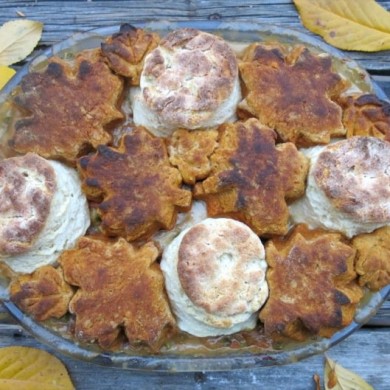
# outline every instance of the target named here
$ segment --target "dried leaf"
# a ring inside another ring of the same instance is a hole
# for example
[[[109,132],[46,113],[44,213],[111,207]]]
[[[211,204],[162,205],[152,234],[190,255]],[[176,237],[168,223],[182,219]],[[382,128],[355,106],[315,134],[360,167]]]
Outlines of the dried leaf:
[[[66,390],[74,389],[74,387],[64,365],[54,356],[42,350],[25,347],[6,347],[0,349],[0,389],[5,390],[21,389],[28,390]]]
[[[0,65],[0,91],[6,83],[10,80],[15,73],[15,70],[6,66],[4,66]]]
[[[6,23],[0,27],[0,65],[11,65],[20,61],[27,57],[34,49],[40,39],[42,32],[43,24],[39,22],[30,20],[15,20]]]
[[[341,49],[348,50],[355,50],[371,52],[390,49],[390,13],[383,8],[373,0],[293,0],[300,14],[303,25],[311,31],[320,35],[330,44]]]
[[[353,372],[346,369],[331,359],[325,356],[324,384],[326,390],[373,390],[373,387],[366,382],[359,376]]]

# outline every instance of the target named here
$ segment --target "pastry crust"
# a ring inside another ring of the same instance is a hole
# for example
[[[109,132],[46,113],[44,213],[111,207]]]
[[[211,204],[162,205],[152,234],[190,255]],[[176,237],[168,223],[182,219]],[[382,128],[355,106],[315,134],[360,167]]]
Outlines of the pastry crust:
[[[260,320],[264,322],[265,332],[275,339],[291,338],[297,340],[303,341],[314,335],[329,337],[339,329],[346,326],[352,321],[357,304],[363,296],[362,290],[357,283],[357,276],[354,270],[354,262],[356,250],[344,242],[340,234],[317,230],[310,230],[304,225],[298,225],[287,238],[273,239],[266,243],[266,257],[269,267],[267,275],[270,291],[270,296],[264,307],[260,312]]]
[[[144,60],[147,54],[157,47],[160,40],[158,34],[146,31],[142,29],[136,28],[128,24],[121,25],[119,33],[112,35],[103,42],[101,46],[103,56],[105,56],[110,67],[115,73],[130,79],[130,83],[133,87],[139,85],[140,77],[144,64]]]
[[[73,295],[73,290],[69,284],[65,282],[61,268],[57,269],[51,266],[44,266],[39,268],[31,274],[27,275],[21,275],[11,283],[9,288],[10,292],[10,298],[21,310],[30,315],[35,319],[39,321],[43,321],[52,318],[59,318],[66,314],[68,310],[68,305]]]
[[[369,234],[362,234],[355,237],[352,241],[353,246],[357,249],[356,267],[356,271],[359,275],[359,284],[362,286],[366,286],[372,290],[377,291],[389,284],[390,284],[390,226],[386,226],[375,231]]]
[[[145,344],[157,351],[167,332],[173,329],[175,322],[170,310],[164,287],[163,277],[159,265],[155,262],[159,254],[157,247],[151,242],[137,248],[120,237],[116,242],[89,237],[84,237],[79,240],[76,249],[64,251],[59,261],[64,271],[65,278],[68,283],[78,288],[69,305],[69,311],[76,316],[75,331],[76,338],[81,341],[96,342],[102,347],[106,349],[114,347],[119,338],[122,327],[130,345]]]
[[[19,153],[34,152],[46,158],[59,159],[74,164],[77,157],[85,153],[89,149],[111,141],[111,135],[105,127],[123,118],[123,114],[118,108],[121,99],[123,88],[123,83],[122,79],[113,74],[102,58],[99,50],[81,52],[77,56],[73,65],[57,57],[52,57],[46,69],[42,72],[32,72],[25,76],[21,83],[22,92],[15,98],[16,104],[22,108],[24,117],[15,123],[15,131],[9,143],[14,150]]]
[[[191,192],[181,188],[182,178],[178,170],[170,166],[166,147],[163,140],[155,137],[142,127],[137,127],[128,134],[123,136],[118,148],[100,146],[95,154],[83,157],[79,161],[79,168],[83,181],[83,188],[88,198],[98,202],[98,212],[102,219],[101,230],[109,236],[122,236],[130,241],[146,239],[161,229],[172,229],[175,225],[178,211],[190,209],[191,203]]]
[[[311,53],[307,48],[300,46],[293,47],[290,52],[286,46],[278,44],[252,44],[246,50],[239,66],[246,93],[244,100],[239,104],[239,114],[243,119],[253,115],[264,124],[276,130],[280,138],[284,141],[290,141],[299,146],[306,146],[329,143],[331,137],[345,136],[345,130],[341,120],[342,116],[342,109],[334,101],[346,87],[346,82],[336,73],[332,71],[332,61],[330,56],[322,56]]]
[[[210,176],[202,182],[195,185],[194,190],[194,196],[207,202],[208,216],[225,216],[240,220],[250,226],[257,235],[286,234],[288,229],[287,225],[289,214],[285,198],[303,196],[305,180],[309,164],[293,144],[281,147],[275,147],[276,134],[272,129],[260,124],[258,120],[252,118],[245,122],[238,122],[234,124],[225,124],[220,127],[221,134],[219,144],[217,148],[211,157],[212,169]],[[291,178],[286,180],[287,172],[292,172]]]

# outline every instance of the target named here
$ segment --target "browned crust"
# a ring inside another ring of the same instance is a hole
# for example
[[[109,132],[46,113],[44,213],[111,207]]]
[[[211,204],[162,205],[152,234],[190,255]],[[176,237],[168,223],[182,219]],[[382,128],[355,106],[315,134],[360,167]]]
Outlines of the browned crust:
[[[12,282],[9,287],[11,300],[26,313],[30,315],[35,319],[39,321],[43,321],[52,318],[59,318],[66,314],[68,310],[68,305],[73,294],[73,290],[70,285],[65,282],[62,271],[51,266],[44,266],[39,268],[30,275],[22,275]]]
[[[356,221],[364,223],[390,223],[390,207],[388,206],[390,197],[390,172],[388,168],[390,164],[390,143],[371,137],[353,137],[348,139],[329,145],[321,152],[313,169],[313,173],[316,183],[336,209],[347,214]],[[387,207],[382,206],[387,202]]]
[[[25,76],[21,83],[22,92],[16,97],[15,101],[23,110],[24,118],[19,120],[15,123],[15,131],[9,143],[12,148],[19,153],[34,152],[46,158],[61,159],[72,163],[89,148],[108,143],[111,139],[111,135],[107,132],[105,127],[114,121],[124,118],[118,107],[123,89],[123,82],[118,76],[114,75],[102,59],[99,50],[88,52],[82,52],[77,56],[73,65],[57,57],[52,57],[46,69],[42,72],[32,72]]]
[[[331,137],[344,135],[345,131],[341,120],[342,110],[334,101],[345,88],[346,84],[340,76],[332,71],[332,61],[330,57],[314,55],[306,48],[299,46],[289,49],[285,46],[274,44],[252,44],[247,49],[239,66],[241,75],[247,95],[240,105],[241,117],[255,116],[264,124],[276,130],[283,141],[290,141],[299,146],[306,146],[329,143]]]
[[[359,284],[362,286],[366,286],[372,290],[377,291],[390,283],[390,226],[381,228],[372,233],[359,235],[354,238],[352,242],[353,246],[357,249],[356,267],[356,271],[359,275]]]
[[[199,180],[205,179],[211,171],[211,166],[210,157],[217,146],[218,130],[192,130],[178,129],[173,133],[171,137],[167,139],[167,145],[170,163],[178,168],[182,176],[185,183],[192,185]]]
[[[290,338],[302,341],[314,335],[329,337],[337,330],[347,325],[352,321],[356,306],[363,294],[357,283],[354,262],[356,250],[344,242],[340,234],[317,230],[313,231],[309,230],[303,225],[298,225],[287,238],[273,239],[266,244],[266,258],[269,266],[267,277],[270,289],[269,298],[265,306],[260,312],[260,319],[264,322],[265,332],[275,338]]]
[[[160,229],[172,229],[176,222],[178,210],[187,210],[191,204],[191,192],[181,188],[182,178],[178,170],[170,166],[167,151],[163,139],[155,137],[142,127],[136,127],[130,133],[122,137],[118,148],[100,146],[95,154],[83,157],[79,161],[79,168],[83,181],[83,188],[88,198],[98,202],[98,212],[102,219],[101,228],[105,233],[111,236],[122,236],[131,241],[141,239],[146,239]]]
[[[257,235],[284,234],[288,232],[287,224],[289,215],[286,200],[287,194],[291,196],[302,192],[307,170],[306,165],[301,164],[302,158],[299,151],[290,154],[291,148],[296,149],[294,145],[290,147],[277,149],[275,145],[276,134],[273,130],[261,124],[255,119],[249,119],[248,121],[222,125],[219,130],[221,134],[218,147],[211,157],[212,167],[211,175],[204,181],[195,185],[194,190],[194,197],[205,200],[209,216],[225,216],[237,219],[247,224]],[[285,181],[287,171],[294,171],[293,180]],[[301,165],[301,172],[296,170]],[[291,158],[287,163],[286,157]]]
[[[127,24],[121,25],[119,33],[113,35],[106,39],[101,45],[102,53],[106,58],[111,69],[118,74],[129,78],[131,85],[135,86],[139,85],[140,77],[144,64],[144,60],[147,54],[157,47],[160,40],[158,34],[139,29]]]
[[[29,153],[24,156],[10,158],[0,161],[0,254],[7,255],[11,255],[21,253],[26,251],[31,247],[42,230],[45,224],[49,214],[52,200],[56,187],[56,175],[54,170],[50,164],[42,158],[32,153]]]
[[[348,138],[354,136],[371,136],[390,141],[390,103],[380,99],[376,95],[370,94],[357,94],[340,98],[338,102],[343,109],[343,123],[347,131],[346,136]]]
[[[225,225],[220,224],[217,231],[201,223],[193,227],[184,235],[179,248],[177,269],[182,288],[191,301],[197,306],[202,308],[208,313],[222,315],[227,317],[247,312],[250,304],[259,292],[260,285],[265,279],[264,272],[257,267],[256,270],[250,268],[254,261],[259,262],[264,255],[262,245],[256,235],[235,221],[223,219]]]
[[[137,248],[121,238],[116,241],[102,240],[84,237],[79,240],[76,249],[64,251],[59,260],[64,272],[65,280],[78,288],[69,305],[69,310],[76,315],[75,335],[78,340],[86,342],[96,342],[105,349],[110,348],[116,344],[122,328],[131,345],[145,344],[157,351],[164,339],[165,334],[175,326],[175,321],[171,313],[164,287],[164,279],[159,266],[156,262],[159,252],[156,246],[151,242]]]

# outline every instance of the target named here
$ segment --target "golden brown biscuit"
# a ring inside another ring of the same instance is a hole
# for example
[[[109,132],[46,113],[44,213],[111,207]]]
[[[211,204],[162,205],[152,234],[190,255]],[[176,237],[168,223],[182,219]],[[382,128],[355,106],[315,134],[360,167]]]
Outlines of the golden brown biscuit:
[[[328,143],[331,137],[341,136],[346,133],[341,120],[342,110],[333,100],[345,89],[346,84],[340,76],[332,71],[332,59],[328,56],[321,56],[313,54],[306,48],[299,46],[293,47],[290,52],[287,46],[264,44],[252,44],[245,51],[242,62],[239,66],[245,89],[247,93],[245,98],[239,105],[241,117],[255,116],[264,124],[276,130],[283,141],[290,141],[299,146],[307,146]]]
[[[173,133],[171,137],[167,139],[167,145],[170,163],[178,168],[182,176],[185,183],[192,185],[199,180],[205,179],[211,171],[211,167],[210,156],[217,146],[218,130],[195,130],[191,131],[184,129],[178,129]]]
[[[265,332],[275,339],[286,337],[302,341],[313,335],[329,337],[337,330],[349,324],[353,318],[356,306],[363,294],[357,283],[354,269],[355,249],[343,242],[342,235],[319,230],[310,230],[304,225],[298,225],[287,238],[279,238],[270,240],[266,245],[266,257],[269,267],[267,275],[270,291],[270,296],[265,306],[260,312],[260,319],[264,322]]]
[[[111,236],[122,236],[131,241],[139,239],[146,239],[160,229],[172,229],[175,224],[178,211],[189,208],[191,204],[191,191],[181,189],[182,177],[177,169],[170,166],[167,151],[163,139],[156,138],[141,127],[136,127],[130,133],[122,137],[118,149],[101,145],[95,154],[83,157],[79,161],[79,166],[83,181],[83,188],[89,198],[99,202],[97,210],[102,219],[101,228],[105,233]]]
[[[31,274],[20,276],[10,284],[10,299],[26,313],[30,315],[35,319],[39,321],[43,321],[52,318],[59,318],[66,314],[68,310],[68,305],[73,295],[73,290],[71,286],[65,282],[62,271],[51,266],[44,266],[39,268]]]
[[[101,45],[102,53],[107,59],[111,69],[118,74],[129,78],[131,85],[135,86],[139,85],[140,77],[144,63],[144,59],[148,53],[158,46],[160,39],[158,34],[144,31],[146,30],[136,28],[129,24],[121,25],[119,33],[113,35],[106,39]]]
[[[212,169],[211,175],[204,181],[195,185],[194,192],[195,197],[206,201],[209,216],[225,216],[240,220],[252,228],[257,235],[280,234],[287,234],[287,225],[289,214],[285,198],[303,195],[305,178],[308,170],[308,163],[294,145],[275,148],[276,133],[255,119],[249,119],[248,121],[222,125],[220,129],[221,133],[219,145],[211,157]],[[287,172],[292,172],[291,180],[286,180]]]
[[[354,238],[352,242],[353,246],[357,249],[356,271],[359,275],[359,284],[362,286],[366,286],[370,289],[375,291],[379,290],[388,284],[390,284],[390,226],[386,226],[375,231],[375,232],[368,234],[362,234]]]
[[[26,252],[30,249],[43,229],[48,218],[52,201],[56,190],[56,174],[49,162],[34,153],[29,153],[24,156],[10,158],[0,161],[0,257],[10,255]]]
[[[343,109],[343,116],[342,120],[347,132],[347,137],[358,136],[371,136],[390,141],[390,103],[379,99],[376,95],[370,94],[358,94],[343,97],[338,100],[338,102]]]
[[[122,328],[131,344],[145,343],[154,349],[158,348],[166,332],[174,326],[175,322],[170,310],[167,297],[164,288],[164,279],[159,266],[156,262],[159,252],[156,246],[150,242],[137,249],[122,238],[114,242],[88,237],[84,237],[79,240],[78,245],[75,249],[63,252],[59,260],[64,272],[65,280],[72,285],[79,287],[71,301],[69,307],[70,312],[76,315],[75,335],[80,341],[97,342],[102,348],[109,348],[115,345]]]
[[[46,69],[42,72],[32,72],[25,76],[21,83],[22,92],[15,99],[18,106],[22,108],[25,117],[15,122],[15,131],[9,143],[12,148],[19,153],[34,152],[44,157],[48,158],[65,160],[72,163],[89,148],[108,143],[111,139],[111,135],[106,131],[106,126],[117,120],[122,119],[123,115],[118,108],[123,90],[123,82],[118,76],[114,75],[105,63],[98,50],[81,52],[76,58],[73,65],[57,57],[52,57]]]

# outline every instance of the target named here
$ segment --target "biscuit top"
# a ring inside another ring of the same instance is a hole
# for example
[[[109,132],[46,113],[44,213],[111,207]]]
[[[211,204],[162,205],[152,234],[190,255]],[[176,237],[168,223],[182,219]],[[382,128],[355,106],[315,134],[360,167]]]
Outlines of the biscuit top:
[[[13,255],[27,251],[32,245],[34,241],[42,230],[45,224],[50,211],[50,207],[53,196],[56,189],[56,176],[54,170],[48,162],[42,158],[32,153],[29,153],[24,156],[11,158],[0,161],[0,257],[3,255]]]
[[[199,127],[213,115],[215,110],[226,100],[230,97],[238,77],[238,65],[234,53],[227,43],[217,36],[193,29],[178,29],[169,34],[161,41],[160,46],[151,52],[145,60],[145,64],[140,83],[145,103],[149,108],[160,116],[162,122],[175,126],[193,129]]]
[[[340,211],[345,213],[354,220],[363,222],[390,223],[390,143],[371,137],[353,137],[346,140],[329,145],[321,152],[316,163],[313,168],[312,174],[318,186],[325,194],[334,207]]]
[[[182,287],[189,299],[196,305],[204,309],[207,313],[228,316],[245,313],[249,311],[258,299],[260,285],[265,282],[264,248],[260,240],[246,225],[234,220],[222,218],[213,220],[209,219],[191,228],[184,236],[179,248],[177,270]]]

